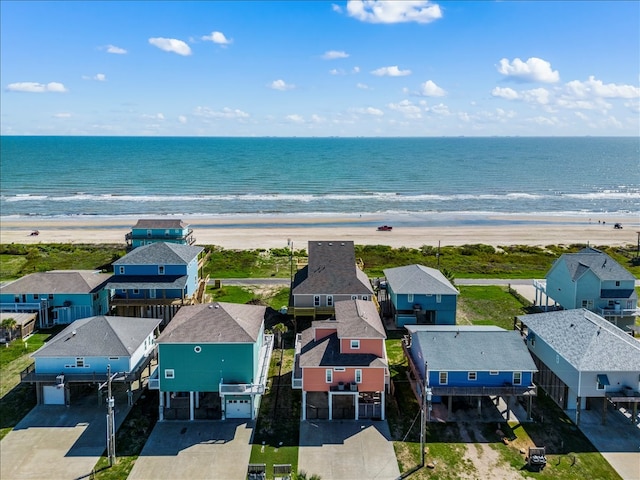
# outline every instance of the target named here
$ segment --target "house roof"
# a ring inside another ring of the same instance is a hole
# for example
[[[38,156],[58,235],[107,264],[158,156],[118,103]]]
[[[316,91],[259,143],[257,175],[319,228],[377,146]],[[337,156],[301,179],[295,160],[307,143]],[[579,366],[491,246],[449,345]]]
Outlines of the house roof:
[[[163,219],[139,219],[136,224],[131,228],[138,229],[183,229],[188,227],[189,225],[184,222],[180,219],[169,219],[165,218]]]
[[[31,355],[34,357],[66,357],[129,356],[133,354],[160,323],[162,319],[109,316],[95,316],[77,320],[69,325],[51,340]]]
[[[375,304],[372,301],[352,300],[339,301],[335,303],[335,320],[317,321],[313,322],[312,329],[316,327],[322,328],[323,327],[336,328],[338,338],[361,339],[373,338],[376,339],[386,339],[386,333]]]
[[[421,352],[428,364],[428,368],[433,371],[538,371],[528,349],[519,332],[511,330],[505,330],[495,326],[419,325],[408,325],[407,330],[412,333],[412,349],[417,340]]]
[[[196,258],[204,249],[203,247],[163,242],[157,242],[150,244],[138,247],[113,263],[114,266],[135,265],[186,265]]]
[[[565,262],[573,281],[577,280],[587,271],[592,271],[601,281],[612,280],[635,280],[634,276],[611,257],[602,251],[592,248],[585,248],[579,252],[562,254],[556,262]]]
[[[24,326],[30,322],[35,320],[38,314],[36,313],[7,312],[2,312],[0,315],[0,323],[6,319],[13,318],[18,326]]]
[[[385,360],[373,354],[364,353],[352,354],[354,353],[345,354],[340,352],[340,340],[337,333],[331,334],[317,341],[314,340],[314,334],[313,329],[306,329],[302,334],[302,345],[299,358],[301,367],[315,367],[334,366],[355,367],[359,366],[364,367],[379,367],[381,368],[386,366]]]
[[[114,275],[108,284],[110,288],[117,289],[177,289],[182,290],[186,285],[188,280],[188,276],[184,275],[179,276],[171,275],[156,276]]]
[[[34,293],[38,294],[91,293],[100,290],[104,285],[112,276],[112,274],[106,274],[95,271],[85,270],[56,270],[52,271],[34,273],[26,275],[15,281],[0,287],[0,293],[5,294],[23,294]]]
[[[308,246],[308,252],[309,264],[297,273],[294,280],[293,294],[363,294],[368,295],[373,294],[373,290],[365,273],[356,266],[354,242],[350,241],[309,241]]]
[[[546,343],[575,368],[581,371],[640,371],[640,342],[622,330],[596,314],[585,309],[571,309],[535,314],[525,315],[517,317],[528,327],[529,335],[533,334]]]
[[[218,302],[205,304],[189,305],[181,307],[157,340],[157,344],[186,343],[254,343],[258,340],[263,323],[266,310],[266,306]]]
[[[393,291],[398,294],[427,294],[457,295],[459,292],[443,274],[439,270],[421,265],[416,264],[400,267],[385,269],[384,273],[388,283]]]

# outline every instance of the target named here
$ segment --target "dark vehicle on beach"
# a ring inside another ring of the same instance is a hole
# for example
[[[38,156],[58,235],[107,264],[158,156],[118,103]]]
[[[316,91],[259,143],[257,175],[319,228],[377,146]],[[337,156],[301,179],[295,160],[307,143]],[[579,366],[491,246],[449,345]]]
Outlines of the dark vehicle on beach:
[[[378,231],[391,231],[393,227],[386,225],[382,225],[377,228]]]
[[[614,229],[622,229],[623,227],[621,223],[615,223],[614,225]]]

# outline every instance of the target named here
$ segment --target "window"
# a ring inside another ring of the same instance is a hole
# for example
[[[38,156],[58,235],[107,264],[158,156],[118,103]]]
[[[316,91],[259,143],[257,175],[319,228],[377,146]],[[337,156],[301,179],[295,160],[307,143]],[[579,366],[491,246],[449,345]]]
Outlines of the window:
[[[444,385],[448,384],[448,372],[439,372],[439,381],[440,385]]]
[[[84,368],[85,366],[84,357],[76,357],[76,362],[75,366],[78,368]]]
[[[333,296],[327,296],[327,306],[333,306]]]
[[[149,237],[149,239],[152,235],[152,230],[148,229],[146,233],[147,233],[147,237]]]
[[[333,373],[332,369],[326,369],[325,374],[325,379],[326,383],[332,383],[333,381]]]
[[[441,303],[442,297],[442,295],[441,294],[437,294],[436,297],[436,303]]]
[[[160,275],[164,275],[165,273],[165,267],[163,265],[159,265],[161,266],[158,266],[158,274]]]
[[[355,372],[355,382],[359,384],[362,383],[362,369],[356,369]]]
[[[314,305],[315,307],[319,307],[320,305],[320,297],[321,296],[318,295],[314,296]]]
[[[589,310],[593,309],[593,300],[582,300],[581,304],[582,308],[588,309]]]
[[[194,348],[194,352],[197,353],[201,353],[202,349],[201,346],[195,346]]]
[[[169,237],[170,235],[170,230],[165,230],[165,237]]]
[[[522,383],[522,373],[520,372],[513,372],[513,385],[521,385]]]
[[[357,295],[352,295],[351,298],[352,300],[356,300],[357,299]]]
[[[165,379],[173,379],[175,378],[175,374],[174,369],[165,369]]]
[[[124,274],[125,272],[125,267],[123,266],[119,266],[119,274]]]
[[[37,294],[33,294],[33,298],[34,300],[38,300],[39,299],[39,295]]]
[[[53,300],[54,296],[53,294],[49,294],[48,296],[49,300]]]
[[[113,360],[115,361],[119,360],[119,357],[109,357],[109,360]]]
[[[408,293],[407,298],[408,303],[413,303],[414,299],[414,294],[409,294]]]
[[[368,296],[364,295],[362,296],[362,300],[368,300]]]
[[[620,281],[616,281],[615,284],[616,287],[619,287],[620,285]]]
[[[350,343],[350,348],[353,349],[359,349],[360,347],[360,340],[351,340]]]
[[[468,372],[468,379],[469,381],[473,381],[477,380],[477,372]]]
[[[605,385],[601,383],[598,380],[597,385],[597,390],[603,390],[605,389]]]
[[[128,293],[127,292],[127,290],[125,289],[121,289],[121,293],[124,294]]]
[[[133,294],[136,295],[140,293],[140,290],[138,289],[133,289]]]
[[[345,367],[334,367],[333,371],[334,370],[336,372],[344,372],[346,371]]]
[[[489,375],[494,376],[498,375],[500,373],[497,371],[491,371],[490,370]]]

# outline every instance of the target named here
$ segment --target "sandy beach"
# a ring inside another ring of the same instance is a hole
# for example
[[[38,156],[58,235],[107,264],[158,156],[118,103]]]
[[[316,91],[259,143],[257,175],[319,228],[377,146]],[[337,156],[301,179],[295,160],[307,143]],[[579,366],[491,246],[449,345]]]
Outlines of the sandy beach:
[[[495,246],[520,244],[543,246],[552,244],[637,245],[640,218],[634,216],[609,218],[605,221],[575,217],[548,217],[532,216],[486,217],[476,224],[469,222],[449,223],[437,219],[430,225],[386,222],[394,227],[391,232],[377,231],[375,222],[384,220],[374,216],[362,217],[336,217],[317,219],[305,217],[274,216],[264,217],[194,217],[180,217],[193,228],[197,245],[215,245],[228,249],[284,248],[291,239],[295,248],[304,248],[309,240],[351,241],[360,245],[378,244],[399,247],[443,246],[481,243]],[[20,243],[24,244],[47,243],[125,243],[125,236],[138,219],[129,217],[77,218],[24,218],[0,218],[0,243]],[[623,229],[614,229],[615,222],[622,223]],[[33,230],[39,230],[39,235],[29,235]]]

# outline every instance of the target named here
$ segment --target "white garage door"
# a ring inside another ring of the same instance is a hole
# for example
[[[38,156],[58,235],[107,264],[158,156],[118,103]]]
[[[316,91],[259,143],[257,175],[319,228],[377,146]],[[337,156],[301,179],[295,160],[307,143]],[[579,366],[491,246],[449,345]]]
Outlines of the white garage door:
[[[65,405],[65,391],[64,387],[52,386],[43,386],[43,403],[50,405]]]
[[[226,418],[251,418],[251,399],[226,399]]]

